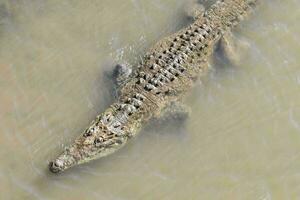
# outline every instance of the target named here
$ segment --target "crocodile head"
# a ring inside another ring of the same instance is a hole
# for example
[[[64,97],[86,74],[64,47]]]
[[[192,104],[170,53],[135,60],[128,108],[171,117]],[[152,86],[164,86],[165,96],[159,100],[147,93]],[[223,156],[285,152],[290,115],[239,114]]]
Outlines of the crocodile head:
[[[63,153],[58,156],[55,160],[49,163],[49,170],[54,173],[58,173],[63,171],[73,166],[88,162],[89,161],[103,157],[110,154],[114,152],[120,148],[125,144],[127,140],[127,136],[119,136],[110,132],[103,130],[99,129],[92,134],[88,132],[86,132],[75,140],[75,141],[72,145],[65,149]]]

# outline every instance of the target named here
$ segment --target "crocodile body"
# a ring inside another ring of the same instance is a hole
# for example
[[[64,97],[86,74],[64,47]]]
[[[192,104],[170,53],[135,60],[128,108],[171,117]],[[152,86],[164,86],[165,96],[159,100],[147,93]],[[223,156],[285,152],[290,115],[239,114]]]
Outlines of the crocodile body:
[[[207,60],[213,51],[215,45],[225,33],[235,26],[253,10],[257,0],[219,0],[214,4],[200,16],[197,17],[194,22],[187,27],[172,35],[163,39],[151,48],[144,57],[142,62],[137,68],[128,82],[121,88],[118,100],[114,103],[94,120],[91,124],[60,156],[50,163],[50,170],[56,173],[76,165],[108,155],[123,147],[129,139],[137,134],[143,124],[153,117],[160,115],[163,110],[173,102],[177,101],[183,97],[186,92],[190,90],[196,80],[207,71]]]

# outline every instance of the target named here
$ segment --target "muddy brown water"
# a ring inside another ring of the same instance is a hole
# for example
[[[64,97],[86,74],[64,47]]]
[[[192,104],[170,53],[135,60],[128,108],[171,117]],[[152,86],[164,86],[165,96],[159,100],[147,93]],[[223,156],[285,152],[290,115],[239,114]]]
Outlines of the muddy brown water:
[[[264,2],[252,18],[243,23],[235,31],[235,35],[247,44],[248,48],[242,52],[243,58],[239,65],[232,66],[218,57],[212,65],[211,71],[202,84],[195,87],[184,101],[193,109],[191,115],[184,126],[171,122],[155,127],[148,127],[122,150],[112,156],[78,167],[59,175],[54,175],[48,172],[47,163],[52,159],[84,129],[94,117],[114,100],[113,82],[109,75],[115,63],[126,62],[134,63],[158,39],[175,31],[188,23],[183,13],[183,6],[188,1],[166,0],[139,1],[135,0],[67,1],[49,0],[0,0],[0,199],[96,199],[101,200],[158,199],[220,199],[295,200],[300,198],[300,28],[300,0],[290,0],[286,1],[270,0]]]

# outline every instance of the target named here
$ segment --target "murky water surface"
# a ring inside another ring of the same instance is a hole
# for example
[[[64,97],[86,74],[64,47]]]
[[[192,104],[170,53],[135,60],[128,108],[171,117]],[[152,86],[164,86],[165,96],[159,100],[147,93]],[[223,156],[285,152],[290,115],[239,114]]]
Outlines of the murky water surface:
[[[94,0],[90,1],[74,0],[0,0],[0,164],[0,199],[101,199],[105,200],[146,199],[247,199],[267,200],[276,199],[300,199],[300,25],[300,2],[296,0],[281,1],[277,0],[267,0],[249,21],[245,22],[235,31],[235,35],[244,41],[249,47],[239,53],[244,56],[239,66],[231,66],[219,59],[212,66],[212,70],[201,86],[196,86],[185,101],[194,110],[186,123],[186,127],[176,128],[167,123],[163,126],[154,128],[149,127],[121,151],[109,157],[78,167],[58,176],[50,174],[47,169],[47,162],[52,159],[84,129],[94,117],[113,101],[114,92],[110,73],[116,63],[123,62],[134,63],[158,39],[175,31],[188,23],[183,13],[183,6],[188,1],[168,0],[139,1],[135,0]]]

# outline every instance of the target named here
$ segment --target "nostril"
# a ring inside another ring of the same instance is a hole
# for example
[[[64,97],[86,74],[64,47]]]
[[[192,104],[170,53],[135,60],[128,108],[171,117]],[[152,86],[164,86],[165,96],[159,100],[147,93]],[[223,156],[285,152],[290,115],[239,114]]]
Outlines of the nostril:
[[[57,163],[55,162],[50,162],[49,165],[49,170],[53,173],[57,173],[61,171]]]

